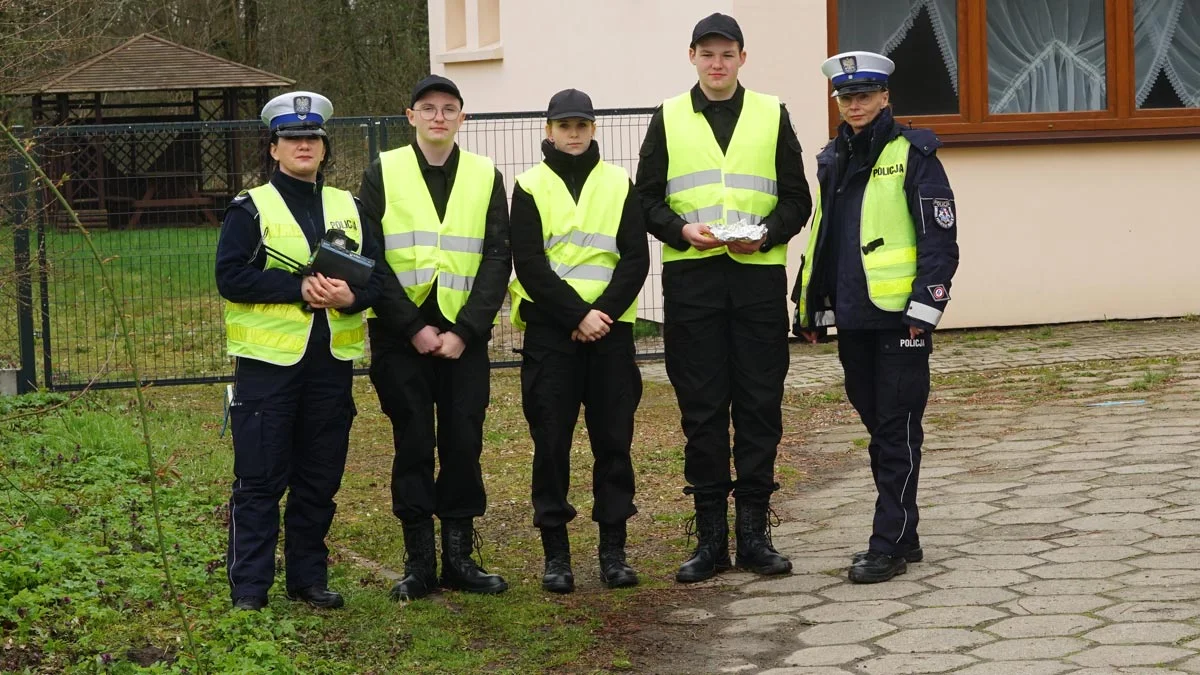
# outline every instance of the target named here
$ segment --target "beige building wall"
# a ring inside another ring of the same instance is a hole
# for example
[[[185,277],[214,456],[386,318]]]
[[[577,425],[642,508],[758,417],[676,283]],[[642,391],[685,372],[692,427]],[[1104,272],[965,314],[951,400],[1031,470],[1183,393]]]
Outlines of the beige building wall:
[[[1142,318],[1200,313],[1200,269],[1193,252],[1200,249],[1200,231],[1188,198],[1196,191],[1190,167],[1200,155],[1200,140],[941,149],[940,154],[956,194],[960,226],[961,264],[943,327],[992,326],[1107,319]],[[430,0],[431,68],[454,79],[463,90],[468,111],[541,110],[553,92],[572,86],[589,91],[598,107],[648,107],[693,85],[697,76],[686,55],[692,25],[706,14],[719,10],[737,16],[745,34],[748,59],[740,78],[746,86],[780,96],[787,105],[805,152],[806,170],[814,182],[815,155],[828,140],[828,88],[818,68],[827,55],[825,0],[613,0],[571,9],[558,0]],[[446,50],[446,10],[487,13],[494,2],[499,26],[467,29],[499,41]],[[789,272],[794,279],[808,229],[791,243]],[[657,288],[647,288],[643,306],[658,305]],[[529,141],[536,150],[536,130]]]

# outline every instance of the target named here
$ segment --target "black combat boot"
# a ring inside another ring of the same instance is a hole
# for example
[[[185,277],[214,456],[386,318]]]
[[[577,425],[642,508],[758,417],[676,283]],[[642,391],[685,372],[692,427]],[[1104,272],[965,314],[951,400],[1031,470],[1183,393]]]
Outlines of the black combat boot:
[[[392,587],[390,596],[393,601],[407,601],[419,599],[427,596],[437,587],[436,554],[433,519],[426,519],[421,521],[403,524],[403,532],[405,547],[405,576]]]
[[[555,527],[541,528],[541,537],[545,558],[544,574],[542,580],[542,588],[549,592],[564,594],[573,592],[575,587],[571,561],[568,532],[565,524]]]
[[[476,535],[471,519],[442,519],[442,570],[441,585],[449,589],[482,594],[494,594],[503,592],[508,589],[508,584],[501,576],[488,573],[471,558],[471,554],[476,545]]]
[[[697,498],[695,504],[696,512],[689,535],[694,533],[697,537],[698,543],[691,557],[679,569],[676,575],[676,581],[683,583],[691,583],[706,580],[731,567],[728,542],[727,501],[723,496],[716,499],[708,498],[703,500]]]
[[[302,601],[315,608],[324,609],[337,609],[344,606],[344,598],[338,593],[330,590],[324,585],[316,585],[297,589],[289,589],[286,594],[290,601]]]
[[[638,582],[637,574],[626,562],[626,554],[625,549],[627,528],[625,522],[614,524],[599,524],[599,545],[598,549],[601,581],[609,588],[619,588],[636,586]]]
[[[738,499],[736,506],[735,528],[736,540],[736,563],[739,568],[759,574],[766,575],[786,574],[792,570],[792,562],[780,553],[773,547],[770,532],[768,500]]]

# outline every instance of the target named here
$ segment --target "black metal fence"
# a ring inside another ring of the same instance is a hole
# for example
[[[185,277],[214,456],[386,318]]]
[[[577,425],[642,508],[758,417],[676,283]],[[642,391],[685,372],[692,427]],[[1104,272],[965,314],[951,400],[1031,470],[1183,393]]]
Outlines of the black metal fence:
[[[223,305],[213,279],[215,249],[224,207],[239,191],[265,182],[272,170],[264,127],[257,120],[131,125],[81,125],[36,129],[28,136],[39,165],[61,186],[62,192],[95,241],[134,335],[142,381],[163,384],[209,382],[229,379],[233,369],[224,349]],[[18,308],[17,319],[0,327],[0,368],[20,366],[40,362],[39,385],[52,389],[131,386],[134,382],[101,282],[100,268],[69,216],[46,189],[30,190],[31,170],[11,154],[0,168],[0,194],[10,194],[0,207],[0,222],[13,230],[2,246],[14,246],[3,258],[14,262],[12,275],[0,275],[4,303]],[[458,134],[462,148],[492,157],[510,189],[515,176],[539,161],[545,121],[541,113],[472,114]],[[403,116],[334,119],[327,125],[333,155],[325,173],[328,184],[356,191],[364,169],[381,151],[413,142],[412,128]],[[633,172],[651,109],[613,109],[598,112],[598,137],[605,159]],[[657,244],[651,240],[654,263],[639,304],[638,353],[642,358],[660,355],[662,310]],[[516,365],[520,336],[508,321],[506,305],[492,337],[491,355],[494,366]],[[23,296],[21,280],[30,285]]]

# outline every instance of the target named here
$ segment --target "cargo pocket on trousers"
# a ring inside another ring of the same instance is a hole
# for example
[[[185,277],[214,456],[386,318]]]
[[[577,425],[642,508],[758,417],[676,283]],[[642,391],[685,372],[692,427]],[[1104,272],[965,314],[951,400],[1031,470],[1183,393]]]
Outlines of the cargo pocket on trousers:
[[[914,338],[905,330],[879,334],[879,347],[880,353],[876,376],[881,378],[881,391],[890,391],[892,399],[899,408],[920,414],[924,410],[929,394],[929,358],[933,348],[932,335],[928,332],[920,334]]]
[[[263,477],[267,471],[267,449],[263,447],[263,399],[251,399],[249,400],[235,400],[230,408],[234,453],[234,475],[239,479]]]

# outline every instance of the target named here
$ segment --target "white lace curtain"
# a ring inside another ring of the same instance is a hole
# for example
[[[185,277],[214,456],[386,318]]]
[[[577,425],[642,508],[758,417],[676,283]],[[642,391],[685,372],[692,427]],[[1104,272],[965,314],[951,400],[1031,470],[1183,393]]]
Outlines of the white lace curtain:
[[[1054,112],[1102,109],[1106,107],[1105,50],[1105,0],[987,0],[989,92],[989,108],[992,113]]]
[[[900,45],[910,32],[920,11],[924,8],[930,17],[941,54],[946,67],[946,73],[956,94],[958,93],[957,30],[957,0],[840,0],[838,10],[839,51],[864,50],[888,55]]]
[[[1159,76],[1164,71],[1173,90],[1187,107],[1200,107],[1200,0],[1136,0],[1134,6],[1135,70],[1137,87],[1136,102],[1139,107],[1144,103]]]

